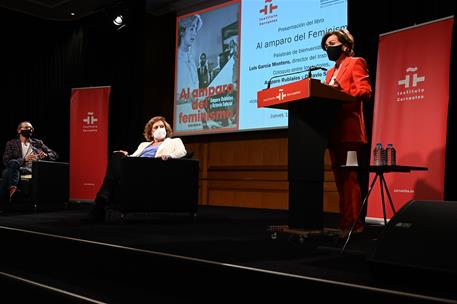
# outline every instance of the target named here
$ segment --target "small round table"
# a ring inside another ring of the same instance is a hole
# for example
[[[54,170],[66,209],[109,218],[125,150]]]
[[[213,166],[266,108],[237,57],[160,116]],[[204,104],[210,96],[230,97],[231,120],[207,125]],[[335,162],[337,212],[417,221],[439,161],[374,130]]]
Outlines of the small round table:
[[[385,173],[399,172],[408,173],[412,171],[426,171],[429,169],[425,167],[410,166],[400,165],[389,166],[385,165],[376,166],[372,165],[368,167],[350,166],[343,165],[341,167],[348,170],[367,171],[371,173],[375,173],[375,177],[369,186],[369,190],[363,201],[361,208],[356,219],[353,223],[342,248],[341,253],[343,253],[349,241],[354,228],[356,224],[360,218],[363,210],[368,200],[370,194],[377,179],[379,178],[379,182],[381,193],[381,198],[383,210],[384,222],[385,226],[387,226],[386,209],[385,204],[384,193],[384,189],[387,194],[391,208],[394,214],[396,213],[387,185],[384,176]]]

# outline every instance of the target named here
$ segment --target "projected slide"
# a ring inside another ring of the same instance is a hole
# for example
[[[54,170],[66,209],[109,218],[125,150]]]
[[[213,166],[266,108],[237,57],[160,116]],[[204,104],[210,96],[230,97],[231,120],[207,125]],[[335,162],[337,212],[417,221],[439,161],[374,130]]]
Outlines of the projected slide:
[[[330,68],[333,64],[320,46],[322,36],[327,32],[347,27],[347,0],[306,0],[302,1],[290,0],[269,0],[259,1],[245,0],[230,2],[186,15],[177,17],[177,37],[175,89],[174,128],[176,135],[185,135],[267,129],[287,127],[287,110],[257,108],[257,91],[265,89],[269,80],[272,87],[299,80],[308,76],[306,70],[311,66]],[[325,71],[314,71],[312,76],[321,80],[325,79]]]

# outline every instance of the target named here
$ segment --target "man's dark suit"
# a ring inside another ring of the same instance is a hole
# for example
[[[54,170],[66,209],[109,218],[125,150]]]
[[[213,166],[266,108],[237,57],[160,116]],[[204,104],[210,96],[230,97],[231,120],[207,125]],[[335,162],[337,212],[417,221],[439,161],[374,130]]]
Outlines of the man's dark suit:
[[[198,71],[199,87],[201,88],[205,88],[208,86],[209,82],[209,73],[208,68],[205,64],[205,66],[200,66],[198,67]]]
[[[18,139],[12,139],[6,143],[5,150],[3,156],[3,163],[6,167],[9,160],[17,160],[21,167],[24,163],[24,160],[22,156],[22,150],[21,141]],[[52,150],[44,144],[42,140],[30,138],[29,142],[33,148],[36,153],[42,151],[48,155],[46,158],[48,160],[56,160],[58,157],[57,153]]]
[[[25,160],[22,155],[22,147],[20,139],[14,139],[7,142],[5,148],[3,156],[3,163],[5,167],[2,173],[2,180],[0,184],[0,201],[6,196],[7,191],[9,187],[17,186],[19,182],[20,174],[21,167],[25,165]],[[42,151],[48,155],[43,159],[50,160],[57,160],[58,156],[57,153],[52,150],[45,145],[42,140],[31,138],[30,137],[29,142],[31,145],[32,151],[37,154]]]

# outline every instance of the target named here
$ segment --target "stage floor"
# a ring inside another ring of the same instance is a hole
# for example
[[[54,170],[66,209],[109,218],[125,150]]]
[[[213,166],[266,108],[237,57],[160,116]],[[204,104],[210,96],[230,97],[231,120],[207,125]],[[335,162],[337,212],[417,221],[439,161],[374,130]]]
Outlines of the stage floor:
[[[19,242],[34,243],[33,238],[45,238],[52,248],[60,248],[59,242],[69,242],[70,246],[77,244],[127,251],[138,253],[188,259],[193,262],[205,262],[292,278],[304,278],[308,280],[323,280],[327,283],[370,290],[372,287],[380,292],[399,293],[422,301],[427,300],[446,303],[457,302],[457,293],[454,287],[424,284],[418,285],[402,281],[380,278],[373,270],[369,258],[376,245],[382,226],[368,226],[365,232],[353,236],[344,254],[340,252],[343,242],[336,228],[337,214],[325,214],[325,230],[312,232],[284,229],[287,225],[287,211],[207,206],[201,206],[195,219],[183,214],[160,213],[156,214],[129,214],[122,221],[118,213],[112,213],[107,223],[87,223],[88,205],[72,205],[65,210],[52,212],[32,213],[5,213],[0,215],[0,232],[6,236],[3,246],[15,247]],[[30,279],[47,282],[52,286],[57,285],[74,290],[70,278],[60,278],[60,283],[55,283],[41,268],[31,271],[21,263],[6,263],[3,257],[0,272],[24,276]],[[79,286],[82,293],[99,299],[104,297],[104,287],[97,290]],[[11,248],[8,258],[19,256]],[[195,298],[184,300],[180,295],[182,302],[193,302]],[[176,302],[167,298],[160,298],[166,302]],[[108,297],[106,302],[117,302],[112,298]],[[76,264],[81,263],[81,259],[77,259]],[[74,253],[81,249],[72,249]],[[49,242],[55,238],[54,244]]]

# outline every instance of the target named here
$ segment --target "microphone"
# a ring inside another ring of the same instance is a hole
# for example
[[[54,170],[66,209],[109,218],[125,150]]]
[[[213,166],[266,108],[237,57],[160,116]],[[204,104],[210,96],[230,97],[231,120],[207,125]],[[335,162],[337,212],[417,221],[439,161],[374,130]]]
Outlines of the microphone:
[[[320,70],[327,71],[327,69],[322,67],[316,66],[312,66],[307,69],[301,71],[285,74],[280,75],[276,75],[270,78],[267,83],[267,88],[265,89],[269,89],[271,85],[271,81],[276,78],[288,76],[301,73],[308,72],[307,78],[311,78],[312,76],[312,71]]]
[[[320,70],[327,71],[327,69],[322,67],[316,66],[312,66],[307,69],[308,73],[308,77],[306,78],[311,78],[312,76],[312,71]]]

